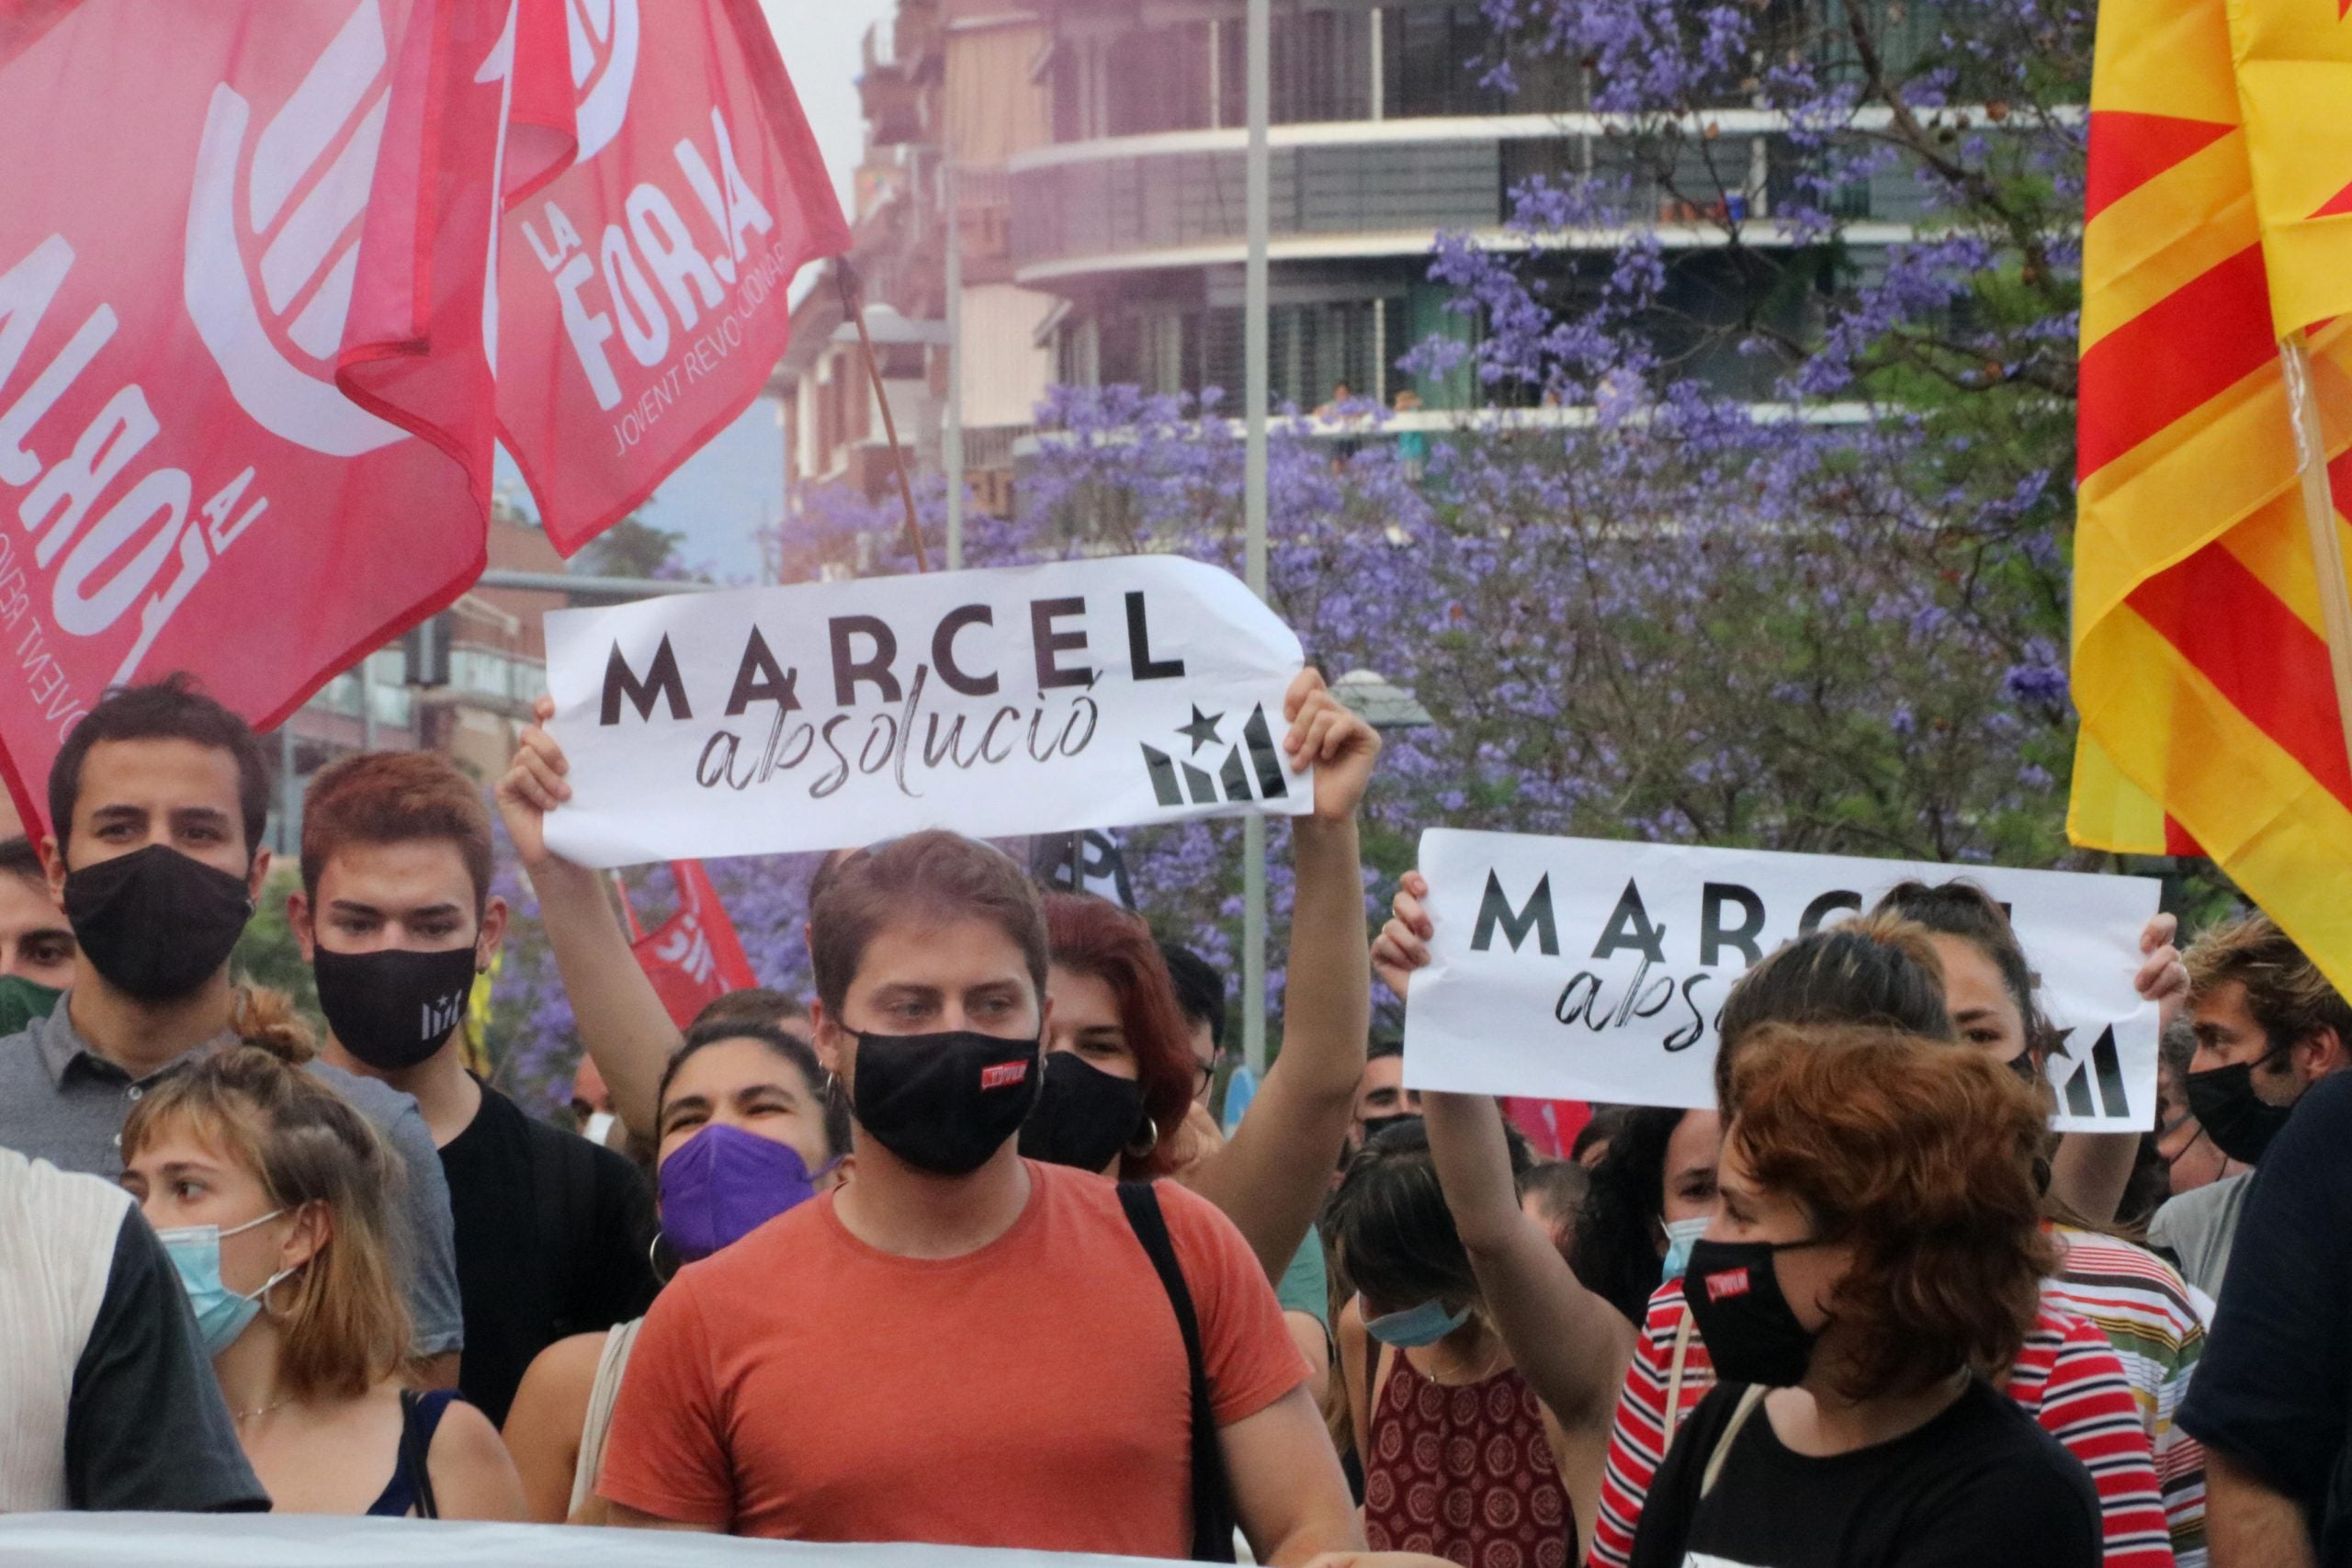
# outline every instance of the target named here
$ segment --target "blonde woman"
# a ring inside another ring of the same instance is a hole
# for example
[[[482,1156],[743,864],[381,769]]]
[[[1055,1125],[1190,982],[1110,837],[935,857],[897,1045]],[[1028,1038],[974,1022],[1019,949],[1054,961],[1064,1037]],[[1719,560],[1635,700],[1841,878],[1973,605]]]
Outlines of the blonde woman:
[[[418,1395],[399,1382],[411,1340],[390,1233],[399,1166],[365,1118],[328,1087],[293,1065],[305,1053],[286,1029],[246,1030],[267,1044],[233,1046],[149,1091],[122,1130],[123,1179],[175,1261],[251,1465],[279,1512],[513,1520],[524,1517],[522,1486],[491,1422],[447,1390]]]

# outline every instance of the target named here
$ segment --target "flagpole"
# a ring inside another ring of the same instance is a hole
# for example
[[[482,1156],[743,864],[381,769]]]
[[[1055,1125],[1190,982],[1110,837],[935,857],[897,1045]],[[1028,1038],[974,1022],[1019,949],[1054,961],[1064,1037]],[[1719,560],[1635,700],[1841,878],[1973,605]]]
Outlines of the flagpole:
[[[2312,541],[2330,665],[2348,761],[2352,760],[2352,588],[2347,588],[2346,566],[2328,477],[2326,442],[2304,337],[2299,333],[2281,341],[2279,350],[2294,435],[2305,519]]]
[[[927,572],[928,566],[904,454],[898,436],[883,378],[862,310],[862,292],[846,256],[836,258],[834,277],[842,306],[854,326],[892,458],[904,507],[907,536],[918,572]]]

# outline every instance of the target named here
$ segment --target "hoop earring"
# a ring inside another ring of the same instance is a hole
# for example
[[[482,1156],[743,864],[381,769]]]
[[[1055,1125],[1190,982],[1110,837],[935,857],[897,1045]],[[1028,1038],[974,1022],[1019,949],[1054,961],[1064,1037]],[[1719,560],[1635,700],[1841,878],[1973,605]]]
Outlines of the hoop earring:
[[[662,1238],[658,1231],[649,1243],[648,1252],[650,1271],[657,1280],[657,1285],[665,1287],[673,1276],[673,1271],[665,1270],[662,1266],[658,1250]]]
[[[1148,1117],[1143,1122],[1141,1129],[1135,1138],[1131,1138],[1125,1151],[1128,1157],[1136,1159],[1148,1158],[1156,1149],[1159,1136],[1158,1124]],[[1143,1142],[1140,1148],[1136,1146],[1138,1138]]]

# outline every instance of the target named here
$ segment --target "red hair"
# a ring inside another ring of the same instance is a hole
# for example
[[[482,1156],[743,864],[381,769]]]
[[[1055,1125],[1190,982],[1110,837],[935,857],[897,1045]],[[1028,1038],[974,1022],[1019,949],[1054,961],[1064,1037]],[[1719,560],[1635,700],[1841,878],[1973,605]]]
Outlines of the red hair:
[[[1175,1167],[1176,1136],[1191,1107],[1197,1068],[1186,1025],[1164,960],[1145,920],[1095,896],[1051,891],[1044,899],[1051,963],[1103,981],[1115,994],[1124,1037],[1136,1060],[1147,1113],[1158,1134],[1152,1148],[1145,1155],[1123,1154],[1120,1176],[1125,1179],[1149,1179],[1170,1174]]]
[[[2012,1364],[2039,1307],[2040,1282],[2058,1260],[2041,1227],[2034,1169],[2045,1126],[2040,1098],[1998,1064],[1943,1042],[1874,1027],[1770,1024],[1746,1036],[1735,1071],[1736,1113],[1726,1134],[1760,1186],[1797,1201],[1809,1213],[1820,1239],[1849,1245],[1854,1264],[1837,1290],[1833,1313],[1849,1319],[1855,1342],[1846,1393],[1851,1397],[1917,1388],[1962,1366],[1993,1377]]]

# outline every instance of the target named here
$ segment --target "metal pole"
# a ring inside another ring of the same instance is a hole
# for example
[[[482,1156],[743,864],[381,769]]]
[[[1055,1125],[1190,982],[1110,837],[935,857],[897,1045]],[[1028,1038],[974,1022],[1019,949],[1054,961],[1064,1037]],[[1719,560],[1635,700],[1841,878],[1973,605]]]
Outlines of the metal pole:
[[[1248,145],[1246,167],[1247,254],[1245,267],[1245,484],[1246,580],[1250,589],[1263,599],[1267,590],[1268,469],[1268,252],[1270,234],[1270,0],[1249,0],[1246,17]],[[1245,819],[1244,1048],[1248,1063],[1261,1075],[1267,1067],[1266,966],[1268,936],[1265,818],[1255,815]]]
[[[371,752],[376,750],[378,736],[373,700],[373,669],[375,655],[371,653],[361,660],[358,669],[361,714],[362,750]]]
[[[294,830],[295,817],[300,796],[296,776],[296,758],[295,739],[291,715],[279,728],[280,771],[280,816],[277,852],[280,856],[292,856],[300,852]]]
[[[943,182],[946,212],[945,246],[945,309],[948,364],[946,405],[943,453],[946,482],[945,546],[946,570],[957,570],[963,568],[963,536],[965,474],[962,383],[963,359],[961,340],[963,277],[961,254],[959,196],[952,149],[944,161]]]

